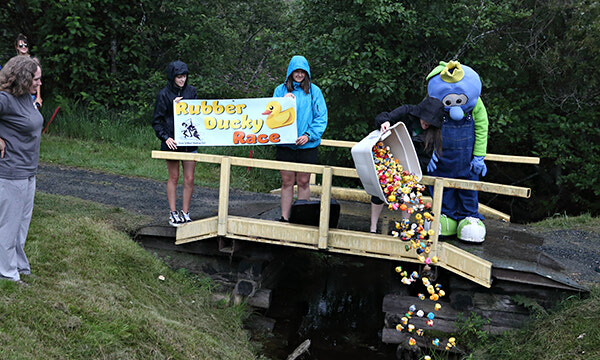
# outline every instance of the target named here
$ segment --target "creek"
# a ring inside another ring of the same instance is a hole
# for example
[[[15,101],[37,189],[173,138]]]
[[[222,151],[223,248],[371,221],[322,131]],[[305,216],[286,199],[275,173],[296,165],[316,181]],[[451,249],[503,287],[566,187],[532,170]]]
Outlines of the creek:
[[[384,319],[382,304],[383,297],[390,287],[393,266],[390,261],[373,260],[341,255],[324,255],[312,252],[293,250],[294,254],[289,257],[281,271],[283,275],[273,287],[272,306],[265,312],[265,316],[276,320],[272,336],[265,339],[265,355],[274,359],[284,359],[299,345],[306,339],[311,339],[310,354],[302,357],[308,359],[394,359],[396,346],[383,344],[380,340]]]
[[[264,257],[269,258],[268,265],[276,269],[260,281],[271,290],[271,301],[268,309],[254,309],[250,319],[266,319],[273,325],[268,329],[257,329],[251,324],[245,324],[251,331],[253,340],[260,344],[260,353],[271,359],[285,359],[303,342],[308,339],[312,342],[308,351],[296,359],[326,360],[342,358],[346,360],[383,359],[395,359],[396,346],[381,343],[381,332],[384,325],[384,315],[382,305],[384,295],[401,285],[394,271],[395,264],[389,261],[345,255],[329,255],[306,250],[277,246],[263,246],[254,243],[250,255],[240,251],[239,255],[255,258],[258,251]],[[241,265],[249,259],[230,256],[208,250],[208,241],[203,244],[204,250],[193,249],[190,253],[175,250],[162,239],[138,238],[139,242],[149,251],[160,257],[173,269],[185,268],[192,273],[205,273],[213,279],[224,293],[232,291]]]

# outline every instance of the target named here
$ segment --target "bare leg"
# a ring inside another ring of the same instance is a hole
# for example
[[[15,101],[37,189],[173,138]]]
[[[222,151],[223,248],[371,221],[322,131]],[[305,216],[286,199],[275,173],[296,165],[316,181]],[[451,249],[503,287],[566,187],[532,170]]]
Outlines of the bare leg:
[[[183,196],[182,209],[185,213],[188,213],[194,188],[194,174],[196,163],[195,161],[182,161],[183,172],[184,182]]]
[[[377,204],[371,203],[371,214],[370,231],[372,232],[376,232],[377,230],[377,226],[378,220],[382,211],[384,204]]]
[[[291,211],[291,206],[293,199],[294,188],[295,176],[295,172],[282,170],[280,172],[282,180],[281,195],[281,210],[282,216],[285,220],[289,220],[289,218]]]
[[[310,173],[307,173],[300,172],[296,173],[296,182],[298,186],[298,199],[307,200],[311,199],[310,198]]]
[[[166,160],[168,172],[167,191],[167,195],[169,207],[171,211],[176,211],[176,207],[177,185],[179,177],[179,160]]]

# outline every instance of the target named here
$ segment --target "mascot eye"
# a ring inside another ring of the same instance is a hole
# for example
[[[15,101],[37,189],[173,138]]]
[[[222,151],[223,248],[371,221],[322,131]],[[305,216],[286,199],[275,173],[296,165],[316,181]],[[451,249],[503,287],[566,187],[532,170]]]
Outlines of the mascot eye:
[[[446,107],[455,106],[459,106],[467,103],[468,99],[466,95],[464,94],[447,94],[442,100],[442,101]]]

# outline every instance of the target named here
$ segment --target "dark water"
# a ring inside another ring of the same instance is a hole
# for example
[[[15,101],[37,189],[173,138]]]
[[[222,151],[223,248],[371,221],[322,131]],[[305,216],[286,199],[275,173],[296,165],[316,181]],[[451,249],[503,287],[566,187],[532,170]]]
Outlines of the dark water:
[[[364,259],[352,256],[328,255],[298,250],[293,250],[293,254],[286,258],[281,278],[272,288],[272,307],[263,315],[276,320],[273,336],[263,341],[265,355],[273,359],[284,359],[300,344],[307,339],[311,340],[310,353],[304,355],[299,359],[395,359],[396,346],[383,344],[380,341],[384,320],[382,305],[383,296],[389,291],[396,279],[392,279],[394,264],[389,261]]]
[[[263,286],[272,290],[271,307],[267,310],[254,309],[255,315],[273,319],[275,324],[272,332],[253,331],[252,335],[254,342],[261,344],[258,352],[273,360],[286,359],[304,340],[311,339],[310,351],[300,356],[298,360],[316,360],[343,359],[347,360],[384,359],[396,359],[396,345],[381,344],[381,332],[384,325],[384,314],[382,310],[383,297],[390,292],[406,291],[394,269],[398,264],[393,261],[337,254],[329,255],[318,252],[288,247],[272,247],[253,244],[250,249],[258,249],[263,256],[270,257],[277,272],[263,279]],[[167,249],[158,244],[163,243],[149,238],[139,239],[147,249],[164,260],[174,269],[184,268],[193,273],[204,273],[215,279],[231,278],[229,292],[233,288],[240,261],[250,255],[239,257],[199,255],[208,252],[209,242],[199,242],[196,246],[208,246],[201,250],[190,248],[188,253]]]

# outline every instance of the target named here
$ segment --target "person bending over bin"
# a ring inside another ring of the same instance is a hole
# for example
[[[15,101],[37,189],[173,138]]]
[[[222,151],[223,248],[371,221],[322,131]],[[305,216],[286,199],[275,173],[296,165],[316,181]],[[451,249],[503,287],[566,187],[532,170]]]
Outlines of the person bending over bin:
[[[441,155],[442,151],[442,142],[441,131],[442,121],[444,114],[444,106],[440,100],[431,97],[427,97],[417,105],[403,105],[389,112],[383,112],[377,115],[375,119],[375,126],[380,129],[381,133],[388,131],[390,127],[400,121],[405,124],[414,145],[422,172],[425,173],[425,170],[432,157],[434,150]],[[371,200],[371,212],[370,233],[376,233],[378,220],[383,208],[384,200],[372,195]]]

